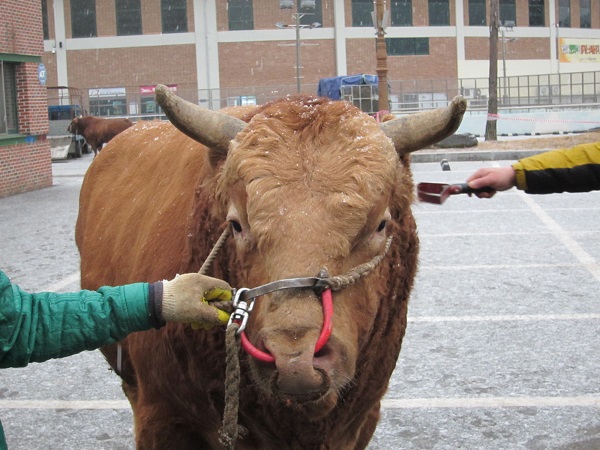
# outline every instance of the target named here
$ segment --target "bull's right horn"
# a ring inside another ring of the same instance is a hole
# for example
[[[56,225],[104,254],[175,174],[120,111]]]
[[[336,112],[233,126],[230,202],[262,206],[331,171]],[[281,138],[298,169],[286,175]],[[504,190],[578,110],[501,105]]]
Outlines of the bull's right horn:
[[[157,102],[162,108],[173,125],[189,137],[221,153],[227,154],[230,141],[248,124],[240,119],[207,109],[182,99],[174,94],[172,90],[164,85],[158,84],[155,90]]]
[[[391,139],[398,154],[403,155],[426,147],[436,143],[453,134],[458,128],[461,122],[467,106],[466,100],[462,96],[457,96],[450,103],[448,107],[411,114],[389,121],[381,123],[381,127],[385,134]]]

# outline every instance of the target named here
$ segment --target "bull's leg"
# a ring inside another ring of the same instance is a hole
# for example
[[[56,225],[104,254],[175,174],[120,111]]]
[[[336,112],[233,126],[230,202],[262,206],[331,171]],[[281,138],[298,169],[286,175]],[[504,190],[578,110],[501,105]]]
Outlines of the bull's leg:
[[[364,420],[363,424],[359,432],[355,447],[355,449],[365,449],[369,443],[374,433],[380,418],[380,403],[378,402],[368,413]]]
[[[131,362],[127,341],[125,340],[118,343],[112,344],[105,346],[100,349],[109,364],[116,374],[120,376],[122,380],[122,388],[126,396],[130,402],[134,410],[137,403],[137,383],[135,370]]]
[[[134,416],[136,439],[136,450],[159,450],[166,449],[189,450],[221,448],[218,442],[208,442],[189,424],[162,403],[149,405],[147,402],[140,402]]]

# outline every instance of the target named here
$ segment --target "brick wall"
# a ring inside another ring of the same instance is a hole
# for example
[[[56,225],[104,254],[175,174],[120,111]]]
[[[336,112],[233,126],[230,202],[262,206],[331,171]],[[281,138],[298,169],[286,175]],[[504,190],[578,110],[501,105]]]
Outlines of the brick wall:
[[[38,62],[21,62],[16,65],[15,76],[17,95],[18,137],[0,135],[0,197],[53,185],[50,147],[46,137],[49,127],[47,115],[47,95],[45,86],[41,85],[38,76]],[[1,0],[0,5],[0,53],[7,53],[13,58],[43,56],[43,34],[40,1],[36,0]]]
[[[50,151],[49,145],[47,140],[43,139],[31,143],[16,145],[0,145],[0,198],[6,196],[50,186],[52,185],[52,177]]]

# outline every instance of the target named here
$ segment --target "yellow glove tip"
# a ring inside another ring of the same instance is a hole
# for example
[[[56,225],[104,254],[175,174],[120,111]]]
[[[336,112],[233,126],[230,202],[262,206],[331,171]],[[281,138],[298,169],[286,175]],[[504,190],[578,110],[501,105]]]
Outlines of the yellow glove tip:
[[[229,289],[218,288],[214,288],[209,290],[204,293],[204,301],[214,301],[216,300],[221,301],[228,301],[232,300],[232,291]]]

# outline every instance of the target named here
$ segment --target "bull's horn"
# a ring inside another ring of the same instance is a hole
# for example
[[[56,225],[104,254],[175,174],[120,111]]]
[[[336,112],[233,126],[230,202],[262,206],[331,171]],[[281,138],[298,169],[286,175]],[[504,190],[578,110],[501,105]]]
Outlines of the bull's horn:
[[[162,108],[173,125],[189,137],[211,148],[223,153],[227,153],[230,142],[247,124],[240,119],[207,109],[182,99],[174,94],[172,90],[160,84],[155,88],[156,100]]]
[[[400,155],[406,154],[432,145],[451,135],[458,129],[467,106],[466,100],[461,96],[457,96],[452,101],[448,107],[444,108],[412,114],[393,120],[381,123],[381,127],[384,132],[392,141],[397,151]]]

